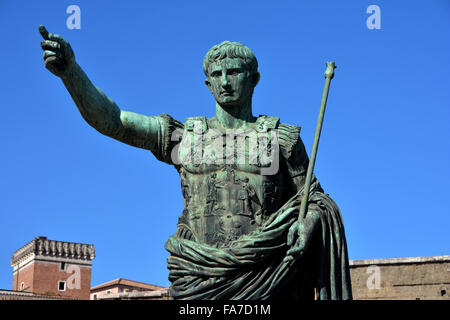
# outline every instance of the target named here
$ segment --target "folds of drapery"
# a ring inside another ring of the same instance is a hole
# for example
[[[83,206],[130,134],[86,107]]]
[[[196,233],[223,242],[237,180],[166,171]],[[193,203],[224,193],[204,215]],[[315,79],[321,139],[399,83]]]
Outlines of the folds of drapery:
[[[297,221],[303,190],[299,190],[285,205],[272,215],[259,230],[239,238],[226,247],[215,247],[171,236],[168,240],[165,247],[171,254],[168,259],[169,279],[172,283],[169,294],[175,299],[210,300],[257,300],[276,299],[276,294],[280,292],[298,270],[296,262],[304,257],[300,256],[293,260],[284,259],[288,248],[286,244],[287,234],[290,226]],[[320,209],[321,228],[317,228],[321,234],[319,244],[315,246],[320,252],[317,266],[320,270],[320,276],[317,280],[318,299],[352,299],[347,249],[342,219],[339,210],[333,200],[329,196],[319,192],[311,192],[309,203],[315,203],[315,207]]]

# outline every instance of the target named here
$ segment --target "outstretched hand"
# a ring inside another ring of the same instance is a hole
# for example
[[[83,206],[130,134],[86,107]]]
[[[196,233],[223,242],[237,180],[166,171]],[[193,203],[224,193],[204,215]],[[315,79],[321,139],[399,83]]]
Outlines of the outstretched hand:
[[[289,261],[301,256],[305,251],[308,247],[310,243],[315,230],[316,230],[320,223],[320,212],[317,210],[310,210],[306,215],[306,216],[297,221],[290,227],[287,238],[287,246],[291,248],[286,253],[285,261]]]
[[[59,77],[64,77],[74,67],[75,63],[75,57],[72,49],[69,43],[63,38],[61,36],[49,33],[43,25],[39,25],[39,32],[45,40],[41,42],[41,46],[44,51],[43,57],[44,61],[45,67],[54,74]]]

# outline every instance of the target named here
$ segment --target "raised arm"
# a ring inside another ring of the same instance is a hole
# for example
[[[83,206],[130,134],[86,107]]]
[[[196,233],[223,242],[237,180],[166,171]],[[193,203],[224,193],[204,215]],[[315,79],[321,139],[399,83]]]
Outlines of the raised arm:
[[[162,139],[161,135],[164,130],[164,119],[160,117],[153,117],[120,110],[116,103],[112,100],[90,81],[86,74],[76,62],[73,51],[69,43],[60,36],[50,33],[41,25],[39,31],[44,39],[41,43],[41,46],[44,51],[43,57],[46,68],[61,79],[69,92],[83,118],[94,128],[101,133],[115,139],[133,146],[150,150],[154,153],[158,153],[158,149]]]

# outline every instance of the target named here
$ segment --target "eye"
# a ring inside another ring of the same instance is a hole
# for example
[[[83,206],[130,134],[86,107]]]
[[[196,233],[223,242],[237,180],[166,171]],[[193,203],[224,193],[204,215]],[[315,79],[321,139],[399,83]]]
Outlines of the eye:
[[[211,76],[214,77],[220,77],[221,76],[221,72],[219,71],[215,71],[211,73]]]
[[[240,69],[234,69],[230,70],[228,74],[231,75],[236,75],[242,72],[242,70]]]

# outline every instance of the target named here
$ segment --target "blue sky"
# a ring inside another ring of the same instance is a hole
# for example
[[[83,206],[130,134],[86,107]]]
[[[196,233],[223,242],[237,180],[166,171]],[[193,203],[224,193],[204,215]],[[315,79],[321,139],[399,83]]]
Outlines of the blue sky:
[[[302,126],[301,137],[310,153],[324,82],[325,61],[335,60],[338,67],[331,87],[315,171],[322,185],[340,207],[344,220],[350,259],[362,259],[446,255],[450,254],[450,210],[447,202],[449,189],[450,89],[450,1],[215,1],[0,1],[0,30],[4,31],[0,53],[0,98],[2,109],[0,178],[0,288],[12,289],[11,253],[37,236],[44,235],[51,239],[95,244],[97,256],[93,263],[92,286],[120,277],[165,286],[169,285],[164,243],[174,232],[183,205],[178,175],[174,168],[158,161],[150,152],[125,145],[100,134],[84,122],[61,81],[44,69],[38,24],[44,24],[49,31],[65,37],[71,44],[78,62],[92,80],[123,109],[148,115],[158,115],[164,112],[183,122],[187,116],[214,116],[214,98],[203,84],[202,59],[210,47],[225,40],[238,41],[248,46],[258,58],[261,80],[254,92],[253,113],[280,116],[281,122]],[[81,8],[81,30],[68,30],[66,8],[74,3]],[[381,30],[368,30],[366,9],[373,3],[381,8]]]

